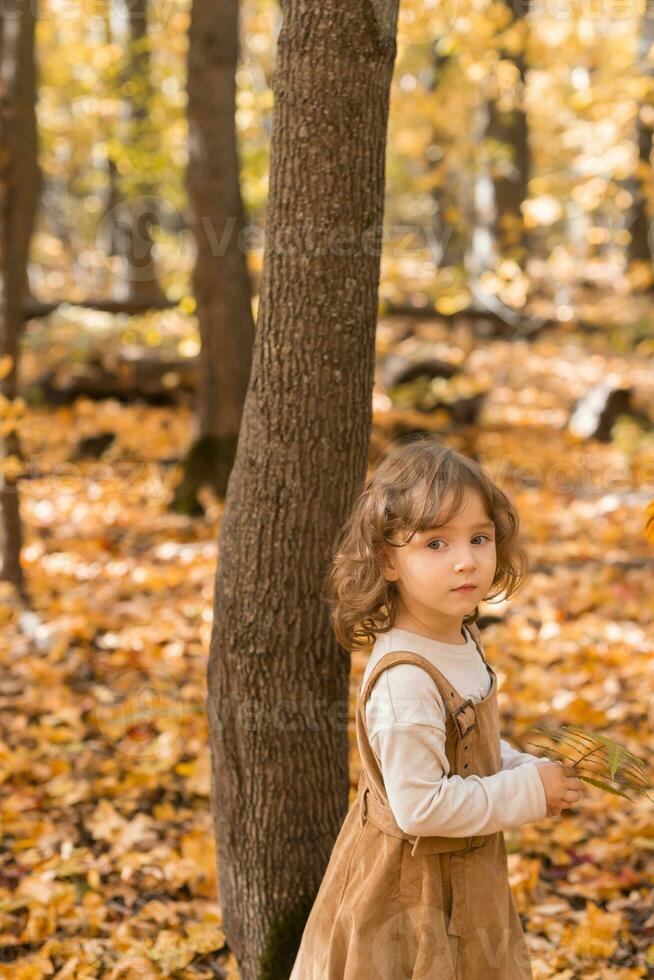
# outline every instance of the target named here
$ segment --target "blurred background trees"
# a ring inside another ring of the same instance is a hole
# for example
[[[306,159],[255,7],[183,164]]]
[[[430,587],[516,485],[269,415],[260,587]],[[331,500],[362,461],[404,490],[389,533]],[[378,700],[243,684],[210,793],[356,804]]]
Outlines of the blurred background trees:
[[[409,0],[402,9],[391,109],[385,257],[381,284],[382,304],[449,313],[472,303],[464,254],[484,256],[478,272],[489,294],[520,314],[532,299],[541,298],[551,319],[565,319],[561,271],[565,271],[566,292],[592,286],[620,292],[652,283],[651,261],[634,216],[640,206],[646,222],[650,220],[651,172],[651,18],[644,9],[605,13],[502,3],[445,0],[440,6]],[[239,177],[245,212],[252,227],[244,251],[256,295],[265,220],[272,93],[270,87],[280,13],[273,3],[241,4],[242,49],[239,64],[226,63],[221,79],[201,93],[187,65],[189,42],[199,51],[210,42],[194,42],[188,0],[180,4],[99,3],[86,15],[72,4],[58,10],[56,0],[43,0],[36,39],[41,75],[38,108],[45,182],[30,265],[30,282],[39,300],[78,300],[144,293],[153,302],[162,290],[196,328],[192,278],[196,248],[191,229],[191,186],[184,181],[189,159],[189,126],[201,111],[214,116],[216,94],[234,86],[234,120],[240,155]],[[139,229],[130,247],[123,210]],[[129,211],[149,199],[153,214]],[[415,240],[408,247],[404,225],[411,229]],[[129,266],[139,262],[140,273],[130,278]]]

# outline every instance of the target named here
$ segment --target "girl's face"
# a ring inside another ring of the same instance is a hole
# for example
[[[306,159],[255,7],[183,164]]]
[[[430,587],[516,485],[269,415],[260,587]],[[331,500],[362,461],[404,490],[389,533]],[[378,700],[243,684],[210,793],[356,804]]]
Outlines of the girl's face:
[[[452,630],[458,635],[463,616],[471,613],[491,588],[496,569],[495,527],[485,511],[481,497],[476,491],[466,490],[460,512],[446,525],[416,533],[407,545],[400,547],[387,547],[386,579],[396,582],[400,600],[398,621],[409,622],[442,632]],[[474,588],[458,591],[456,587],[473,582]]]

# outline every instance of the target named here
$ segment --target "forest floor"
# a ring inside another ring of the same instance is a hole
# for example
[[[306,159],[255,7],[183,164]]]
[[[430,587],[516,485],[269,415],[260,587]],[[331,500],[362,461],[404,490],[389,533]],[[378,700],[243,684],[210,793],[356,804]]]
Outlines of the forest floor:
[[[206,516],[192,519],[168,513],[168,502],[193,425],[189,406],[161,407],[84,399],[54,408],[32,408],[21,431],[31,479],[22,482],[21,503],[26,532],[24,561],[33,611],[20,607],[7,587],[0,592],[0,808],[4,841],[0,859],[0,977],[23,980],[35,978],[238,977],[232,957],[226,952],[216,894],[215,856],[209,804],[210,758],[204,703],[217,542],[222,505],[205,492]],[[397,408],[379,388],[375,393],[373,447],[380,448],[399,423],[441,425],[452,444],[474,452],[517,503],[533,571],[525,586],[507,602],[482,606],[481,615],[498,617],[482,630],[486,653],[499,675],[503,737],[528,749],[530,725],[577,724],[609,735],[649,761],[654,753],[654,546],[645,535],[646,507],[654,497],[654,438],[628,422],[620,423],[610,444],[576,439],[565,428],[574,400],[611,373],[627,381],[652,406],[652,363],[643,352],[618,351],[604,336],[542,331],[530,341],[475,340],[470,333],[427,324],[403,344],[405,354],[422,342],[431,353],[463,365],[463,387],[488,390],[477,426],[450,428],[446,418]],[[629,801],[591,786],[577,809],[506,834],[513,891],[524,923],[536,979],[654,977],[654,804],[645,798]],[[111,431],[115,437],[100,459],[74,459],[81,438]],[[379,355],[396,349],[395,326],[381,325]],[[364,653],[353,656],[351,707],[365,664]],[[351,787],[353,799],[359,770],[351,716]]]

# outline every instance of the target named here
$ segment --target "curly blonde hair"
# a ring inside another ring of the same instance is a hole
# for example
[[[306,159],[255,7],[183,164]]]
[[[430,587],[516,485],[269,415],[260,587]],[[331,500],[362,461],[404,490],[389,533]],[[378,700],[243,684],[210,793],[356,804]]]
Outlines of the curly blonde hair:
[[[347,650],[370,646],[379,634],[391,629],[398,612],[398,593],[396,583],[385,579],[382,562],[384,545],[401,546],[407,544],[415,533],[450,521],[460,510],[466,489],[477,491],[495,528],[497,562],[495,576],[485,600],[489,601],[501,594],[507,598],[516,592],[528,573],[528,557],[519,543],[519,516],[512,502],[474,460],[449,447],[432,434],[392,443],[375,471],[365,483],[354,504],[350,515],[336,537],[323,595],[330,609],[332,625],[339,644]],[[463,623],[474,623],[478,617],[478,606],[472,614],[463,617]],[[398,545],[396,534],[409,531],[407,539]],[[443,501],[452,494],[447,509]]]

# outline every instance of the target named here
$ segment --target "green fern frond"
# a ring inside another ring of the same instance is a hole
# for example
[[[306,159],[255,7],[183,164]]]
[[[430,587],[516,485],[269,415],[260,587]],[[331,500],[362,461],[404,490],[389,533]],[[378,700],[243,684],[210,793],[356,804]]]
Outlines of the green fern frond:
[[[621,796],[633,802],[632,798],[625,790],[644,796],[654,802],[649,794],[654,788],[648,774],[648,764],[624,746],[607,736],[594,732],[589,732],[575,725],[566,724],[558,728],[549,728],[542,726],[534,726],[528,731],[547,736],[555,744],[553,761],[564,761],[576,770],[579,778],[613,794]],[[527,742],[545,754],[550,759],[546,747],[539,743]]]
[[[644,778],[644,772],[648,768],[647,763],[632,753],[622,745],[598,733],[588,733],[577,726],[565,725],[560,729],[539,729],[544,733],[549,735],[555,740],[559,741],[563,740],[569,745],[569,739],[580,741],[585,748],[590,745],[594,746],[591,752],[586,750],[574,764],[578,763],[592,754],[600,751],[601,747],[606,747],[607,759],[612,779],[619,768],[633,774],[633,778],[637,781]]]
[[[603,743],[609,749],[617,754],[621,760],[628,761],[637,766],[647,769],[648,767],[646,762],[635,755],[628,749],[611,739],[599,733],[595,732],[590,735],[577,726],[569,725],[563,725],[564,730],[577,734],[580,737],[590,741]]]
[[[606,791],[614,795],[621,796],[633,802],[633,799],[628,794],[613,787],[604,781],[589,777],[580,775],[580,779]]]

